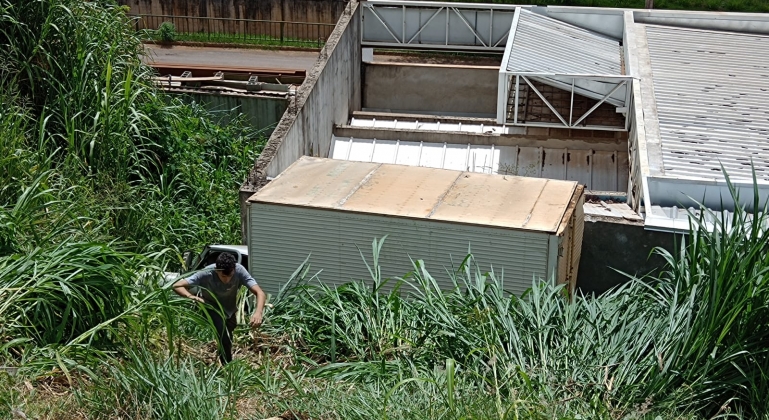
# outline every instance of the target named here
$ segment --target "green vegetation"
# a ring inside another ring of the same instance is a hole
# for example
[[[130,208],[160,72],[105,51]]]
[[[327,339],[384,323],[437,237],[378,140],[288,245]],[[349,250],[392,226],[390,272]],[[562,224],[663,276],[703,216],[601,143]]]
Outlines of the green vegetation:
[[[156,287],[164,269],[178,268],[181,251],[212,242],[238,243],[240,234],[237,190],[263,144],[263,138],[242,124],[216,126],[205,111],[167,96],[152,84],[152,71],[141,63],[142,45],[123,9],[106,2],[84,2],[76,0],[0,1],[0,134],[0,367],[0,419],[9,417],[19,398],[35,398],[36,387],[17,395],[15,385],[58,378],[71,385],[86,376],[98,377],[103,361],[122,357],[122,350],[155,340],[161,330],[165,341],[171,339],[177,318],[196,319],[194,313],[179,315],[176,302],[168,302],[168,292]]]
[[[172,41],[181,42],[186,42],[235,44],[259,46],[270,47],[290,47],[314,49],[322,48],[325,44],[325,39],[306,39],[286,37],[280,38],[267,35],[257,35],[245,36],[236,34],[220,33],[204,33],[182,32],[175,32],[174,37]],[[141,34],[143,41],[148,41],[157,42],[166,41],[158,31],[145,31]]]
[[[294,22],[278,22],[223,18],[212,18],[176,17],[171,21],[159,21],[167,17],[151,15],[131,16],[142,40],[146,42],[180,42],[237,44],[270,47],[290,47],[316,49],[323,47],[327,36],[333,29],[334,24]],[[139,29],[139,28],[156,28],[158,29]],[[234,32],[225,32],[229,30]]]
[[[505,294],[503,276],[476,265],[471,255],[453,276],[457,289],[442,293],[421,260],[414,261],[414,271],[399,279],[382,279],[377,260],[382,241],[374,241],[368,260],[372,278],[330,288],[319,283],[311,267],[300,267],[288,287],[272,300],[262,331],[236,330],[236,361],[224,368],[216,366],[211,327],[190,301],[176,298],[161,281],[162,270],[179,265],[179,251],[211,242],[237,242],[240,232],[236,190],[261,147],[257,135],[238,124],[219,127],[201,110],[168,98],[151,84],[151,72],[139,63],[140,43],[122,9],[106,3],[72,0],[0,1],[0,214],[0,418],[122,418],[155,419],[202,418],[263,418],[285,413],[285,418],[379,418],[512,419],[769,418],[769,260],[766,211],[756,221],[739,208],[732,223],[707,231],[703,217],[674,254],[663,253],[668,263],[660,278],[636,280],[598,297],[566,297],[562,288],[536,283],[522,298]],[[400,294],[377,293],[385,282],[397,284]]]
[[[174,25],[170,22],[163,22],[159,27],[157,31],[157,35],[162,42],[173,42],[175,39],[175,34],[176,34]]]

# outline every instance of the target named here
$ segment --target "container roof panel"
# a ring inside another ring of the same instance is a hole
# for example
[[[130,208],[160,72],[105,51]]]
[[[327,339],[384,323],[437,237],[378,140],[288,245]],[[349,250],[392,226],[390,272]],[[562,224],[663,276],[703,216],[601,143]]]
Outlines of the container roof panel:
[[[464,173],[431,217],[436,220],[455,221],[465,221],[469,223],[491,225],[515,228],[528,228],[534,230],[555,231],[562,215],[548,214],[543,216],[552,217],[550,226],[528,226],[528,222],[532,217],[532,213],[549,180],[535,178],[513,177],[473,173]],[[568,204],[571,194],[561,198]]]
[[[323,207],[332,207],[349,196],[359,185],[361,180],[370,174],[379,165],[375,163],[336,161],[342,163],[336,163],[325,160],[311,159],[299,160],[301,164],[301,170],[287,171],[270,183],[268,188],[263,188],[259,194],[261,201],[302,206]]]
[[[571,25],[567,23],[520,8],[517,24],[510,36],[513,42],[506,68],[509,73],[542,73],[572,75],[592,75],[615,76],[623,75],[622,64],[622,51],[619,41],[591,31]]]
[[[769,181],[769,86],[769,37],[757,35],[645,25],[653,79],[654,95],[658,116],[663,167],[665,176],[705,179],[722,179],[721,164],[734,179],[751,179],[751,159],[754,163],[758,179]]]
[[[343,210],[371,213],[378,213],[385,209],[393,215],[422,218],[428,217],[439,200],[461,173],[456,171],[439,170],[437,171],[419,167],[398,165],[382,165],[370,176],[350,198],[337,208]]]
[[[543,230],[557,230],[564,213],[569,204],[563,201],[563,197],[571,196],[573,193],[573,186],[566,183],[554,182],[547,182],[531,213],[531,217],[527,222],[526,226],[532,229]]]
[[[570,204],[576,198],[577,182],[453,171],[451,170],[400,165],[342,161],[304,156],[298,160],[279,176],[251,197],[248,201],[294,206],[430,220],[543,232],[556,233]]]

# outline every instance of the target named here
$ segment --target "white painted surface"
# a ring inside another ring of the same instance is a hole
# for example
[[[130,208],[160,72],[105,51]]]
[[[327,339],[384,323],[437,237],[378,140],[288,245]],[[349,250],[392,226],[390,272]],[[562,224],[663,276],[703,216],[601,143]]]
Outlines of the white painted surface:
[[[419,166],[493,174],[501,174],[576,181],[586,186],[588,190],[620,192],[626,192],[628,177],[628,158],[626,153],[613,151],[556,149],[537,147],[532,147],[434,143],[334,137],[330,157],[334,159],[364,162],[389,163],[412,166]]]
[[[502,125],[497,125],[455,122],[448,123],[437,121],[406,121],[394,119],[382,119],[353,117],[350,121],[350,126],[354,127],[369,128],[385,128],[390,129],[413,130],[444,132],[460,132],[482,134],[510,134],[510,128]]]

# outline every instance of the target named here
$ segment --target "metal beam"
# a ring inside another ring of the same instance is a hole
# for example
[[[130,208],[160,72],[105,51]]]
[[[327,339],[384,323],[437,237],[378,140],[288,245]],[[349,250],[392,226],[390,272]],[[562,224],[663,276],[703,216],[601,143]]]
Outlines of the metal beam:
[[[515,85],[515,95],[514,116],[514,123],[517,124],[518,122],[518,116],[519,98],[520,80],[520,76],[516,75],[515,78],[516,78]]]
[[[576,126],[602,104],[615,92],[621,87],[626,84],[625,80],[617,85],[607,94],[598,102],[592,107],[581,117],[572,125]]]
[[[392,37],[395,41],[399,41],[398,37],[394,34],[392,30],[384,20],[379,15],[374,8],[370,8],[371,12],[384,27],[387,31]]]
[[[587,129],[611,131],[629,131],[629,115],[627,111],[623,112],[624,120],[622,126],[579,126],[580,123],[604,103],[610,103],[619,107],[618,112],[620,108],[627,109],[632,102],[632,95],[628,94],[624,96],[623,100],[611,99],[613,95],[624,86],[629,90],[632,79],[624,77],[610,78],[595,76],[591,78],[573,77],[568,84],[561,81],[538,77],[536,81],[570,92],[569,111],[568,122],[534,85],[527,74],[515,73],[505,73],[502,69],[500,73],[500,82],[504,76],[516,78],[514,112],[510,119],[507,115],[507,103],[512,93],[511,81],[505,84],[505,115],[503,120],[499,120],[501,112],[498,112],[498,123],[520,126],[565,127],[572,129]],[[562,125],[555,123],[533,123],[521,121],[518,115],[518,98],[520,87],[518,82],[522,78],[524,81],[560,121]],[[596,98],[597,102],[577,120],[573,122],[574,112],[574,95],[579,94],[585,96],[583,91],[578,88],[579,83],[587,83],[596,79],[613,81],[614,85],[611,90]],[[500,100],[499,106],[501,110],[503,105]]]
[[[450,9],[464,22],[467,27],[471,31],[478,41],[480,41],[483,46],[484,47],[488,47],[488,46],[483,40],[480,36],[461,13],[459,12],[457,8],[454,8],[456,7]],[[490,23],[490,27],[492,26]]]
[[[511,75],[508,75],[504,65],[500,65],[499,76],[500,83],[498,87],[498,103],[497,122],[504,125],[507,121],[507,109],[509,101],[509,85]],[[510,25],[507,33],[509,34],[502,59],[502,63],[509,61],[519,18],[520,18],[520,8],[516,8]],[[517,124],[517,100],[519,79],[516,75],[516,110],[514,115],[514,119]]]
[[[442,8],[437,9],[435,13],[421,26],[418,30],[409,40],[406,44],[410,44],[435,17],[443,10],[443,6]]]
[[[508,29],[518,6],[514,5],[407,1],[379,0],[369,0],[361,2],[362,45],[368,47],[423,49],[434,49],[487,52],[503,52],[505,41],[510,33]],[[464,25],[456,26],[457,17]],[[423,16],[429,16],[428,20],[423,22]]]
[[[550,103],[544,96],[544,95],[539,92],[528,79],[527,77],[521,76],[523,79],[529,86],[539,97],[547,106],[558,118],[562,122],[564,126],[569,127],[569,125],[564,119]]]

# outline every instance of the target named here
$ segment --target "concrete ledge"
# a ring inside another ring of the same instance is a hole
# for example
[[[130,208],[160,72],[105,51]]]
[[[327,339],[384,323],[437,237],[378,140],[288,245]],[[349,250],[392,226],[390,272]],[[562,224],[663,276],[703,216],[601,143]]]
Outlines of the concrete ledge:
[[[577,150],[627,151],[627,144],[626,140],[605,139],[577,139],[571,138],[563,139],[533,136],[513,135],[483,134],[460,132],[440,132],[436,131],[354,127],[343,125],[334,127],[334,135],[338,137],[348,137],[368,139],[412,141],[422,141],[432,143],[464,144],[483,145],[537,147]]]
[[[454,123],[458,122],[474,124],[485,124],[497,126],[496,118],[483,118],[456,116],[448,116],[406,113],[375,112],[373,111],[354,111],[351,116],[354,118],[363,118],[367,119],[376,118],[384,120],[414,121],[427,122],[449,122]]]

